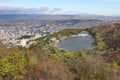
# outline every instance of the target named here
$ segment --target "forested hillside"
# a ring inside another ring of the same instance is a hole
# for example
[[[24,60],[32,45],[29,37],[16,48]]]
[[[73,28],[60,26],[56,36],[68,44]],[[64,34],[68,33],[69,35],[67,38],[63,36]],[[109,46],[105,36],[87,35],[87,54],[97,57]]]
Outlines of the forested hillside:
[[[28,49],[23,47],[12,47],[8,48],[0,42],[0,80],[120,80],[120,24],[115,24],[109,25],[107,26],[90,28],[86,29],[67,29],[39,39],[37,41],[37,45],[33,45],[29,48]],[[91,35],[95,37],[95,41],[94,45],[98,46],[95,49],[91,50],[86,50],[84,49],[80,51],[68,51],[62,50],[50,43],[50,41],[49,41],[51,37],[55,37],[60,40],[64,39],[65,38],[71,37],[71,35],[76,35],[80,33],[82,31],[88,31]]]

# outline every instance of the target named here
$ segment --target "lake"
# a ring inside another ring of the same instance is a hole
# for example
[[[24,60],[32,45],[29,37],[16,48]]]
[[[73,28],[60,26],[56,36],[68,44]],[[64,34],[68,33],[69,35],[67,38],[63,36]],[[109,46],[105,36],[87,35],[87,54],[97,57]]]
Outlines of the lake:
[[[88,36],[78,36],[70,38],[65,39],[61,41],[58,45],[58,47],[64,49],[64,50],[73,51],[79,51],[83,49],[89,49],[90,50],[95,48],[95,45],[91,44],[96,40],[90,35],[86,35]]]

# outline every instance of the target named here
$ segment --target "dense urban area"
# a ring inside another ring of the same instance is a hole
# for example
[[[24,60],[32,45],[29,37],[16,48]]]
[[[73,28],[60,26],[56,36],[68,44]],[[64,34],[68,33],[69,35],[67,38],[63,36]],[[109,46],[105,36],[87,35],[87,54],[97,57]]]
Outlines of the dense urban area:
[[[57,32],[64,29],[77,28],[88,28],[98,26],[104,26],[108,24],[112,24],[115,23],[120,22],[120,20],[119,18],[97,17],[89,17],[73,16],[64,16],[66,15],[62,16],[62,15],[60,16],[27,16],[26,18],[26,16],[11,18],[12,17],[6,19],[6,17],[2,16],[2,18],[0,20],[0,40],[5,44],[12,46],[21,46],[26,47],[33,43],[35,43],[34,39],[37,39],[41,37],[43,37],[49,34],[54,34],[52,33]],[[34,41],[34,42],[32,42],[28,44],[26,43],[29,41]]]

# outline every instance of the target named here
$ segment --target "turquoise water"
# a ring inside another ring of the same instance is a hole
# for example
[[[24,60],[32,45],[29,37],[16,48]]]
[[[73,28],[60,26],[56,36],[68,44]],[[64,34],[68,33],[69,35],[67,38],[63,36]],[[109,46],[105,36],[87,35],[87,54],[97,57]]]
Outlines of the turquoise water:
[[[79,36],[65,39],[61,41],[58,45],[58,47],[66,50],[73,51],[79,51],[83,49],[90,49],[90,50],[95,48],[95,45],[91,44],[95,41],[94,38],[92,36],[88,35],[89,36]]]

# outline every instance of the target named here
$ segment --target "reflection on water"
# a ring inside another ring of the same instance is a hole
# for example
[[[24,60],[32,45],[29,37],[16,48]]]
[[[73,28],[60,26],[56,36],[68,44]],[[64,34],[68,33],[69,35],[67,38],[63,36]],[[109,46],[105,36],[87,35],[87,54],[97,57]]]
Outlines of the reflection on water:
[[[66,50],[74,51],[78,51],[84,49],[94,49],[95,47],[95,46],[91,44],[94,42],[94,38],[92,36],[88,35],[86,36],[78,36],[66,39],[62,40],[58,45],[58,47]]]

